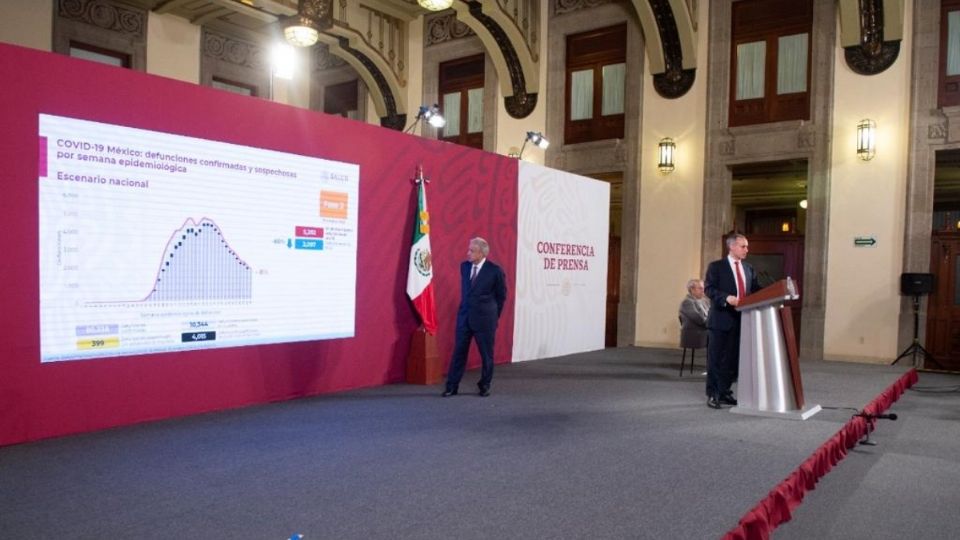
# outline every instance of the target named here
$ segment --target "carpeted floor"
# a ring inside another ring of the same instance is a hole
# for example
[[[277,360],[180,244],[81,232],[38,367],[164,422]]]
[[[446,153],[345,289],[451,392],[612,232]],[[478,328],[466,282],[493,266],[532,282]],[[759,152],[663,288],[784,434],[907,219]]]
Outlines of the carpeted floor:
[[[861,408],[906,371],[905,367],[813,362],[802,364],[807,402],[832,407],[803,422],[736,415],[706,408],[701,370],[678,378],[679,351],[624,348],[496,367],[492,397],[482,399],[471,392],[478,372],[468,372],[460,396],[439,398],[441,387],[393,385],[0,448],[0,535],[4,538],[204,537],[283,540],[298,532],[307,540],[333,538],[718,538],[840,427]],[[957,524],[957,394],[911,392],[891,409],[902,414],[900,421],[881,423],[873,436],[882,445],[855,452],[830,473],[776,536],[803,538],[856,538],[861,529],[846,522],[842,507],[861,512],[852,499],[867,495],[896,508],[912,500],[910,519],[921,521],[913,538]],[[827,486],[847,468],[860,485]],[[896,512],[869,505],[873,516],[894,521]],[[947,518],[938,513],[947,504],[955,511]],[[942,503],[920,505],[937,493]],[[939,511],[926,517],[916,508]]]
[[[915,538],[951,540],[960,536],[960,376],[921,372],[919,382],[890,409],[899,416],[896,421],[881,420],[869,440],[877,445],[859,445],[829,474],[825,476],[795,512],[792,521],[782,525],[773,536],[779,539],[838,538],[873,540]]]

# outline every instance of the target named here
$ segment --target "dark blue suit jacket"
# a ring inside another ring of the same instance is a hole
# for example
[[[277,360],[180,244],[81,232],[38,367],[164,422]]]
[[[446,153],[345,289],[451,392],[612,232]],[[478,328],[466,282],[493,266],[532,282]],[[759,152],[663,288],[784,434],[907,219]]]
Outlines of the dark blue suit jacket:
[[[466,260],[460,266],[461,278],[461,300],[457,316],[457,329],[468,328],[475,332],[495,331],[507,294],[505,274],[499,266],[487,259],[483,264],[477,276],[471,285],[470,278],[472,263]]]
[[[707,325],[708,329],[726,331],[739,324],[740,314],[735,307],[726,303],[726,296],[737,296],[737,285],[735,276],[727,258],[726,257],[713,262],[708,266],[705,278],[705,293],[711,300],[711,307],[708,318]],[[748,295],[760,289],[756,274],[752,266],[744,261],[741,261],[745,282],[745,288]]]

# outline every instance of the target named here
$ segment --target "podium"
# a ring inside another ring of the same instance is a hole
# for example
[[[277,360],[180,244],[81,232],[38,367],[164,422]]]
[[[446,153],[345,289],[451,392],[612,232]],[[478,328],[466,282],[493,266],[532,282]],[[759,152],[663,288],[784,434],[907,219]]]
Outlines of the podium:
[[[796,338],[790,309],[782,304],[786,301],[799,299],[794,281],[788,277],[742,299],[737,307],[741,314],[741,326],[737,406],[730,409],[733,413],[803,420],[809,418],[821,410],[820,405],[806,405],[804,401]]]

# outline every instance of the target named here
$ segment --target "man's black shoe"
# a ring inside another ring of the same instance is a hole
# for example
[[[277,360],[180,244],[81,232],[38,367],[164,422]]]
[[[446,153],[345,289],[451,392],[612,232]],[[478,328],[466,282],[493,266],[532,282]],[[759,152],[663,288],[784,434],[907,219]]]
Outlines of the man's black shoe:
[[[490,394],[490,390],[487,388],[481,388],[479,391],[479,396],[482,397],[488,397]]]
[[[737,400],[733,396],[731,392],[720,397],[719,402],[735,406],[738,404]]]
[[[718,399],[714,396],[710,396],[707,401],[707,406],[714,409],[721,409],[721,406]]]
[[[454,390],[447,389],[442,393],[442,397],[447,397],[457,395],[458,391]]]

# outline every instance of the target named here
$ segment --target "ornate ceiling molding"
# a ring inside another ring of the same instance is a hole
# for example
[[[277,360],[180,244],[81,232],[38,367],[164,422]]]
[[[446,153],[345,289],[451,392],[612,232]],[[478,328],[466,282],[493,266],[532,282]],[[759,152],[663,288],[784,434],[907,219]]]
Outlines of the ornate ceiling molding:
[[[260,45],[233,37],[221,34],[211,30],[203,31],[202,50],[203,55],[235,65],[260,70],[267,69],[267,53]]]
[[[438,14],[426,16],[424,21],[426,28],[424,42],[424,48],[442,43],[470,37],[477,35],[468,26],[456,18],[456,15],[452,12],[443,12]]]
[[[592,8],[611,3],[617,0],[554,0],[552,13],[554,16],[572,13],[580,10]]]
[[[147,15],[147,11],[121,5],[105,0],[60,0],[58,10],[59,16],[65,19],[81,22],[104,29],[134,37],[141,40],[145,39]]]
[[[900,39],[884,39],[888,32],[888,23],[893,22],[890,29],[898,36],[902,34],[902,2],[898,0],[859,0],[859,2],[841,2],[841,25],[846,22],[848,26],[845,38],[852,34],[852,9],[857,5],[859,36],[858,44],[844,45],[844,54],[847,65],[856,73],[863,75],[876,75],[888,69],[897,59],[900,51]],[[888,16],[895,20],[887,22]],[[900,30],[896,32],[898,21]]]
[[[312,50],[311,55],[313,59],[312,66],[314,72],[338,68],[347,65],[347,62],[341,58],[331,53],[329,48],[326,44],[318,43]]]

